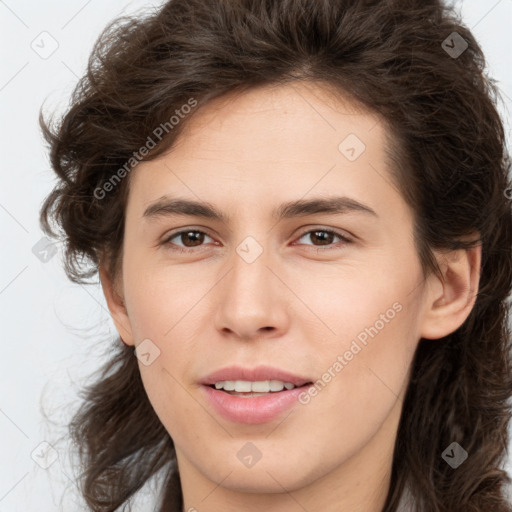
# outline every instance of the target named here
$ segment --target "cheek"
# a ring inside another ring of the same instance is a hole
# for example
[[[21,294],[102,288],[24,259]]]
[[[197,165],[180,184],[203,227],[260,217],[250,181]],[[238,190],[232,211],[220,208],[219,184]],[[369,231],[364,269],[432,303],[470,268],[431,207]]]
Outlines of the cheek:
[[[295,275],[290,275],[287,282],[293,283],[293,290],[297,300],[292,298],[287,310],[291,324],[315,330],[316,339],[322,339],[321,346],[328,350],[348,349],[351,341],[356,338],[363,344],[377,334],[388,333],[402,323],[404,318],[413,313],[409,295],[414,286],[414,274],[413,269],[407,277],[383,268],[381,261],[380,269],[376,272],[373,265],[355,267],[350,265],[322,272],[322,268],[315,272],[299,269]]]
[[[303,337],[314,340],[314,350],[310,350],[311,367],[317,369],[319,380],[315,388],[319,398],[304,396],[304,402],[315,402],[315,416],[324,414],[333,417],[333,410],[350,412],[352,419],[347,423],[346,428],[356,428],[360,421],[383,418],[397,399],[406,384],[408,372],[418,340],[418,320],[420,313],[419,289],[416,293],[410,293],[414,288],[414,272],[412,268],[408,277],[392,272],[381,273],[380,278],[364,272],[343,275],[342,279],[315,279],[315,287],[310,286],[310,282],[303,279],[297,293],[307,297],[309,323],[301,322],[306,330]],[[340,421],[346,422],[347,418],[340,412]],[[299,310],[288,313],[298,318]]]
[[[189,318],[194,316],[194,307],[199,303],[204,292],[198,281],[194,280],[194,275],[190,271],[185,272],[170,265],[165,266],[157,264],[148,265],[149,257],[143,265],[142,258],[134,258],[126,263],[124,285],[128,313],[134,333],[138,339],[148,338],[158,340],[163,343],[172,337],[181,324],[189,322]]]
[[[338,316],[338,322],[333,324],[338,333],[335,340],[322,342],[312,354],[315,359],[315,367],[321,371],[310,393],[303,396],[300,405],[303,409],[297,412],[303,420],[304,431],[314,431],[316,440],[328,440],[329,452],[324,454],[324,464],[334,464],[337,460],[350,458],[376,435],[386,423],[388,436],[393,436],[393,422],[386,421],[402,401],[408,380],[408,373],[416,344],[414,337],[415,314],[413,309],[400,301],[402,309],[398,312],[389,313],[388,324],[379,318],[380,313],[386,314],[391,302],[381,299],[368,303],[368,310],[356,318],[347,312]]]

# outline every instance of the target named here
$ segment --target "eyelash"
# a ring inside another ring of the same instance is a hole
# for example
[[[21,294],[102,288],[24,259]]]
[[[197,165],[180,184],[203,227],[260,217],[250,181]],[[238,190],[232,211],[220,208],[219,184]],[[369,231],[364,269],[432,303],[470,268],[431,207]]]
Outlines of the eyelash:
[[[206,232],[195,229],[187,229],[174,233],[165,239],[161,244],[166,245],[173,251],[176,251],[182,253],[190,253],[197,252],[196,248],[198,247],[200,251],[202,246],[197,246],[194,248],[183,248],[179,246],[174,246],[171,240],[183,234],[190,233],[190,232],[195,233],[205,234],[206,236],[210,236]],[[337,236],[341,239],[344,244],[353,243],[350,239],[339,232],[331,229],[316,228],[304,232],[297,238],[300,239],[311,233],[317,232],[321,232]],[[330,244],[330,247],[312,246],[317,248],[317,251],[324,251],[338,248]]]

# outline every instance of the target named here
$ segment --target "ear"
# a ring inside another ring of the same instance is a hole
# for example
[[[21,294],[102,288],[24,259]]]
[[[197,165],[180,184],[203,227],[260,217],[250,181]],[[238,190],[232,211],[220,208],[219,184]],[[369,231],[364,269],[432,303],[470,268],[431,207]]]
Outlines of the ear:
[[[117,283],[113,282],[113,281],[105,268],[101,266],[99,269],[99,274],[100,280],[108,307],[117,330],[125,343],[129,345],[134,345],[133,335],[130,322],[124,300],[122,296],[122,290],[119,293]]]
[[[475,303],[479,285],[481,265],[481,244],[468,250],[463,249],[435,254],[443,274],[443,280],[432,274],[429,278],[429,285],[427,289],[427,299],[422,323],[421,336],[427,339],[439,339],[455,331],[462,325],[469,315]]]

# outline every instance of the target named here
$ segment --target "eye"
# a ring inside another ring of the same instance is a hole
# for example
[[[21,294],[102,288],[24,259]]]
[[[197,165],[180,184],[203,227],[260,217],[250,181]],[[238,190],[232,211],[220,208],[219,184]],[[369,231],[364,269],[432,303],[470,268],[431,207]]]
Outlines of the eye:
[[[171,250],[175,250],[184,253],[188,253],[195,252],[193,247],[201,247],[201,245],[204,241],[205,236],[211,238],[205,232],[192,229],[177,232],[166,238],[163,242],[164,245],[168,245]],[[171,241],[176,238],[184,244],[182,246]]]
[[[336,231],[327,229],[317,228],[318,229],[310,230],[305,232],[300,236],[299,240],[307,236],[309,236],[311,240],[319,242],[319,245],[315,246],[322,250],[327,250],[339,248],[340,247],[332,247],[333,243],[332,241],[333,237],[337,237],[345,244],[352,243],[352,240],[340,233]],[[332,246],[330,247],[323,247],[321,246]]]

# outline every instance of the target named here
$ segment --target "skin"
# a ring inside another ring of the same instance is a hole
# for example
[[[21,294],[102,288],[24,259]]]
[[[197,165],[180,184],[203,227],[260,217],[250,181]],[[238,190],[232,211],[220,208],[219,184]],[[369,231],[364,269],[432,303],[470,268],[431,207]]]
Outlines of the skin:
[[[453,332],[462,324],[472,309],[479,280],[480,248],[437,255],[446,281],[431,275],[424,279],[413,240],[413,213],[393,184],[384,156],[386,125],[375,115],[357,108],[354,103],[318,84],[297,83],[272,87],[268,86],[214,100],[195,113],[172,150],[156,160],[142,163],[132,172],[126,218],[122,273],[113,278],[100,266],[100,279],[115,325],[125,342],[136,347],[148,337],[161,353],[148,367],[138,361],[144,385],[155,411],[175,443],[186,511],[381,512],[389,487],[393,450],[412,359],[420,337],[434,340]],[[350,348],[352,341],[397,302],[402,308],[306,405],[299,404],[276,420],[259,426],[230,422],[217,415],[202,394],[197,380],[222,367],[236,363],[251,367],[263,363],[317,380]],[[300,216],[277,222],[271,215],[273,208],[287,201],[344,194],[372,208],[378,216],[357,212]],[[142,219],[145,208],[166,194],[209,202],[229,217],[228,223],[189,215]],[[355,161],[349,161],[337,147],[352,132],[367,146]],[[247,263],[235,249],[249,235],[264,249],[253,263]],[[236,453],[250,440],[263,455],[250,469],[239,461]],[[336,236],[314,237],[320,228],[336,230],[351,240],[348,244]],[[185,235],[166,240],[180,230],[206,232],[200,242]],[[186,254],[171,250],[171,246],[196,251]]]

